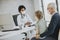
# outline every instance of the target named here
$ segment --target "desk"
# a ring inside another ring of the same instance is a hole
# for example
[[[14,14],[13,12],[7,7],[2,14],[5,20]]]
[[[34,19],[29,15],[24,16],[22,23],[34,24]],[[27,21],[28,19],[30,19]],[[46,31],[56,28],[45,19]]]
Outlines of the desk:
[[[32,30],[36,29],[34,28],[36,27],[27,27],[25,28],[24,28],[21,30],[8,32],[0,32],[0,33],[5,35],[1,36],[0,39],[1,40],[15,40],[19,39],[20,40],[21,36],[22,37],[21,33],[26,32]],[[23,36],[25,37],[24,34]],[[6,34],[4,34],[4,33],[5,33]]]

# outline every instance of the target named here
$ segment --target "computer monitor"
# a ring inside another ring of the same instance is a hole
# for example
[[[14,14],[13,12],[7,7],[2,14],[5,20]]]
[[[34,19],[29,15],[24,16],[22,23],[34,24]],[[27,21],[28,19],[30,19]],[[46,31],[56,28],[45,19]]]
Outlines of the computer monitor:
[[[3,30],[9,30],[14,28],[15,26],[12,15],[8,13],[6,14],[0,14],[0,24],[3,28]]]

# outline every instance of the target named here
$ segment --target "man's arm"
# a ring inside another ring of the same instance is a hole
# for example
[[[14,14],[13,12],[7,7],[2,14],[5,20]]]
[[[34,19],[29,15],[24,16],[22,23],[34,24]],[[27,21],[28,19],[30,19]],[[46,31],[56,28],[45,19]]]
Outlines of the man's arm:
[[[26,15],[29,22],[33,22],[33,21],[29,15],[28,14]]]

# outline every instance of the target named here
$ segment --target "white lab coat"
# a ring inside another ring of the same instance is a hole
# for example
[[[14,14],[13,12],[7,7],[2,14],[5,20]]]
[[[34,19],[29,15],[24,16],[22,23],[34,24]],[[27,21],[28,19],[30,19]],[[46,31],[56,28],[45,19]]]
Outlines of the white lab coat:
[[[29,15],[25,14],[25,15],[22,19],[21,15],[22,14],[18,15],[17,19],[18,25],[19,26],[23,28],[24,28],[24,24],[27,22],[33,22],[31,18],[30,19]]]
[[[19,27],[23,29],[24,28],[24,24],[27,22],[32,22],[33,23],[32,19],[28,16],[30,15],[25,14],[25,15],[22,19],[21,15],[22,14],[18,15],[17,19],[18,25]],[[30,36],[30,33],[27,34],[29,39]]]

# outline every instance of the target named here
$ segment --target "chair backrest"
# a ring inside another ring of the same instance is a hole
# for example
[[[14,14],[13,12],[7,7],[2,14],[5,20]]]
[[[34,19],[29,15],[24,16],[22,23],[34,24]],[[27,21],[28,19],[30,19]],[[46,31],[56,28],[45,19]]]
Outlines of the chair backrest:
[[[17,16],[20,14],[15,14],[17,15],[13,15],[13,19],[16,27],[17,26],[18,26],[17,20]]]

